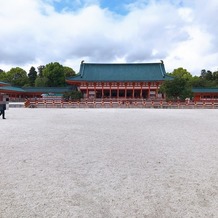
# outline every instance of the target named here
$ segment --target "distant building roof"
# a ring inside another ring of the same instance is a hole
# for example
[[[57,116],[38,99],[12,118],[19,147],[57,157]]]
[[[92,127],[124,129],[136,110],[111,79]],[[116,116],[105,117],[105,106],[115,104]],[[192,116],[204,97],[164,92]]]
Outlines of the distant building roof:
[[[0,81],[0,86],[6,86],[11,84],[4,82],[2,82]]]
[[[0,91],[6,91],[19,92],[24,92],[24,90],[22,88],[9,86],[1,86],[0,89]]]
[[[193,88],[192,91],[194,93],[218,93],[218,88],[210,88],[200,87],[198,88]]]
[[[58,93],[62,93],[74,90],[76,90],[76,87],[74,86],[58,87],[22,87],[6,86],[0,86],[0,91],[3,92],[10,92],[27,93]]]
[[[21,88],[25,91],[23,92],[32,93],[63,93],[69,91],[71,91],[73,89],[72,86],[67,86],[65,87],[25,87]]]
[[[170,80],[173,78],[166,74],[165,68],[163,63],[138,63],[114,64],[110,64],[104,63],[106,64],[92,63],[84,63],[82,62],[80,67],[80,71],[78,75],[73,77],[68,78],[67,81],[107,81],[116,82],[123,81],[121,82],[133,81],[137,82],[146,81],[157,81]]]

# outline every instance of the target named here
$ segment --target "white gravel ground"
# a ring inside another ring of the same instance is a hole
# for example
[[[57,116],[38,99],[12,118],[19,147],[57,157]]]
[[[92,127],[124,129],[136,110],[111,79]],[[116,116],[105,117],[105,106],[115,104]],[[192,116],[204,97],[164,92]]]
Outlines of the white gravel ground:
[[[6,111],[6,120],[0,120],[0,218],[58,217],[107,218],[115,217],[122,218],[164,217],[174,218],[199,217],[214,218],[218,217],[218,110],[201,110],[127,109],[14,109]]]

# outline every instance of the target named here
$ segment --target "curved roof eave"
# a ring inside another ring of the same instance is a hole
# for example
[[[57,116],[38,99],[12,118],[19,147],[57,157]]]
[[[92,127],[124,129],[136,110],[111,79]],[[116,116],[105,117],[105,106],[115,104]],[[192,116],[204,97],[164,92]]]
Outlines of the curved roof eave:
[[[4,87],[0,87],[0,91],[5,91],[16,92],[20,92],[18,93],[23,92],[25,91],[22,89],[23,88],[9,86],[2,86]]]
[[[195,93],[217,93],[218,95],[218,87],[194,87],[193,89],[192,87],[192,92]]]
[[[10,86],[10,84],[5,82],[0,81],[0,86]]]

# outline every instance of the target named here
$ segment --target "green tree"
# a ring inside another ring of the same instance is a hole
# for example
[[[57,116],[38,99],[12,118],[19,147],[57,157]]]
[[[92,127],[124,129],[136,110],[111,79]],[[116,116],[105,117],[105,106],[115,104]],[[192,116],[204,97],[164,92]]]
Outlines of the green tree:
[[[214,71],[213,74],[213,78],[214,80],[218,80],[218,71]]]
[[[29,81],[28,80],[27,74],[26,71],[21,68],[17,67],[16,68],[12,68],[6,73],[6,77],[7,83],[8,81],[11,85],[15,86],[19,86],[21,87],[27,85]]]
[[[187,80],[184,78],[175,77],[175,79],[173,80],[166,81],[161,85],[160,90],[161,92],[166,94],[167,100],[185,100],[186,98],[190,98],[192,97],[192,93],[191,88]]]
[[[218,85],[218,71],[214,71],[216,72],[213,72],[213,80],[215,83],[216,88]]]
[[[211,71],[207,70],[207,72],[204,68],[201,72],[201,76],[199,76],[203,79],[208,80],[213,80],[213,75]]]
[[[44,77],[37,77],[35,81],[35,87],[47,87],[48,81],[48,79]]]
[[[29,71],[28,75],[29,81],[30,86],[35,86],[35,81],[37,77],[37,73],[34,67],[32,66]]]
[[[217,78],[216,76],[216,72],[213,72],[213,73],[209,70],[207,70],[203,69],[202,71],[201,69],[201,74],[199,78],[204,82],[204,86],[207,87],[214,87],[218,86],[218,82],[216,78]]]
[[[64,67],[60,64],[57,62],[53,62],[55,63],[50,63],[45,66],[45,67],[42,71],[42,76],[45,78],[47,78],[47,85],[48,87],[52,87],[65,86],[66,85],[65,80],[65,74]]]
[[[4,72],[4,71],[0,69],[0,81],[5,82],[7,82],[6,76],[6,72]]]
[[[76,75],[75,71],[71,68],[66,66],[64,66],[64,71],[65,79],[69,77],[71,77]]]
[[[206,87],[206,80],[202,79],[201,77],[195,76],[190,80],[189,81],[189,85],[192,87]]]
[[[76,90],[72,90],[74,91],[66,92],[64,93],[63,96],[65,100],[80,100],[83,96],[81,92]]]
[[[191,73],[189,72],[185,69],[181,67],[180,68],[174,69],[174,71],[173,72],[168,75],[170,75],[174,77],[182,78],[188,80],[190,80],[192,77]]]
[[[43,77],[42,72],[45,67],[44,65],[41,65],[37,67],[38,71],[38,75],[39,77]]]

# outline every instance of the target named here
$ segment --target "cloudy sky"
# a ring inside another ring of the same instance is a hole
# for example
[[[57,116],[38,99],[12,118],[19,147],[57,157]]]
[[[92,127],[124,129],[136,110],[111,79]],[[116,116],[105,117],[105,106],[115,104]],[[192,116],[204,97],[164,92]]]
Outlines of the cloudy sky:
[[[66,66],[72,67],[76,71],[78,71],[81,60],[88,62],[114,63],[119,62],[123,63],[128,62],[157,62],[164,60],[166,71],[171,72],[176,68],[181,67],[185,68],[194,75],[199,75],[201,69],[214,70],[218,70],[218,18],[217,14],[218,10],[218,0],[212,0],[206,1],[204,0],[0,0],[0,69],[7,71],[12,67],[21,67],[28,72],[31,66],[37,67],[43,65],[56,61]]]

